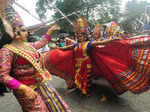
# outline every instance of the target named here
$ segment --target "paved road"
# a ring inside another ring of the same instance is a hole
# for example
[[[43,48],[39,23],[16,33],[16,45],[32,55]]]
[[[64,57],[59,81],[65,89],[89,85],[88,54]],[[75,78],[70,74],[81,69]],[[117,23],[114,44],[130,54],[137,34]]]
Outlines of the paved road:
[[[104,102],[100,102],[100,97],[104,90],[103,88],[93,92],[91,97],[88,98],[84,96],[80,95],[78,91],[72,92],[68,92],[66,88],[65,82],[61,79],[54,77],[53,77],[52,81],[51,81],[54,86],[62,96],[65,100],[72,110],[72,112],[150,112],[150,91],[142,94],[140,95],[135,95],[129,92],[128,92],[118,97],[120,98],[110,99]],[[16,100],[11,93],[7,93],[5,97],[0,97],[0,112],[22,112],[20,107]]]

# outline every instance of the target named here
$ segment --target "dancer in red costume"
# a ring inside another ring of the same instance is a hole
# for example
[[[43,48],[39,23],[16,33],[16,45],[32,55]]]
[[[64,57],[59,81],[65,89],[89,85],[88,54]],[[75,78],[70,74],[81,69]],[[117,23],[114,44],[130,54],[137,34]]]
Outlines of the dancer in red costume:
[[[74,25],[75,33],[77,40],[78,38],[78,43],[60,48],[62,50],[73,50],[74,60],[73,58],[74,67],[75,69],[72,83],[76,84],[74,85],[81,90],[83,94],[87,94],[89,93],[89,89],[91,85],[91,81],[93,76],[92,71],[92,67],[91,63],[92,63],[90,58],[89,55],[91,48],[96,46],[99,45],[103,45],[117,39],[111,39],[103,41],[86,41],[88,37],[88,25],[87,20],[83,18],[78,18],[80,19],[77,19]],[[68,85],[70,85],[69,82]],[[70,84],[72,85],[74,84]]]
[[[127,91],[130,91],[134,93],[134,94],[138,94],[146,91],[149,90],[150,86],[150,75],[149,77],[150,71],[150,57],[149,59],[150,51],[149,45],[150,41],[150,36],[140,36],[137,38],[133,38],[121,40],[117,40],[109,43],[105,45],[102,47],[92,47],[92,48],[89,53],[90,58],[89,60],[89,56],[86,61],[84,59],[84,65],[87,65],[91,60],[92,70],[92,74],[100,78],[102,77],[106,79],[109,83],[111,87],[115,90],[116,94],[121,94]],[[71,88],[75,81],[77,80],[82,83],[83,90],[81,91],[84,91],[83,80],[80,79],[84,78],[86,85],[88,81],[88,74],[84,77],[83,73],[79,79],[75,67],[76,65],[79,69],[80,63],[76,60],[78,55],[79,56],[84,56],[86,52],[81,52],[86,50],[81,50],[79,54],[73,50],[62,51],[62,50],[57,49],[48,53],[45,57],[45,62],[47,69],[53,73],[53,74],[62,78],[66,81],[67,85]],[[87,74],[88,67],[87,69],[87,67],[83,67]],[[81,86],[76,84],[76,85],[80,87]],[[90,65],[89,68],[91,67]]]

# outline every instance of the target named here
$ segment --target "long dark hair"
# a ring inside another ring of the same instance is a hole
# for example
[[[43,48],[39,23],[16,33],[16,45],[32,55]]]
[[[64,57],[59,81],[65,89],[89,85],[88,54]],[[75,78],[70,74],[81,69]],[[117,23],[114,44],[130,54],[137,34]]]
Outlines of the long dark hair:
[[[0,32],[1,30],[0,35],[0,49],[6,44],[8,44],[12,42],[12,39],[10,35],[6,32],[5,33],[4,27],[0,18]],[[0,96],[4,96],[4,93],[7,92],[8,92],[8,90],[5,84],[1,83],[0,84]]]
[[[4,46],[2,45],[8,44],[12,42],[12,39],[10,35],[5,31],[5,27],[4,27],[1,17],[0,19],[0,49]]]
[[[0,39],[0,49],[6,44],[8,44],[12,42],[12,40],[13,40],[7,32],[5,32],[1,34]]]

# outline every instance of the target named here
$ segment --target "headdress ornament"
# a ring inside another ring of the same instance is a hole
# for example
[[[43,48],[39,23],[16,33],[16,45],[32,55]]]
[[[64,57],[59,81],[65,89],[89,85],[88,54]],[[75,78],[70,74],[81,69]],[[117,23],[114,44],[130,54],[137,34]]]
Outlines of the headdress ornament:
[[[93,34],[99,32],[101,36],[102,25],[100,24],[96,24],[94,28],[93,29]]]
[[[0,5],[0,11],[1,17],[5,19],[10,23],[13,28],[21,25],[24,25],[22,20],[18,13],[16,12],[12,6],[12,0],[4,0],[0,1],[3,3]]]
[[[6,15],[6,19],[9,21],[13,28],[14,28],[21,25],[24,26],[23,22],[19,14],[15,11],[11,5],[9,5],[5,10]]]
[[[75,34],[77,34],[86,33],[88,38],[89,33],[88,26],[88,22],[85,18],[81,17],[77,19],[74,24],[74,28]]]

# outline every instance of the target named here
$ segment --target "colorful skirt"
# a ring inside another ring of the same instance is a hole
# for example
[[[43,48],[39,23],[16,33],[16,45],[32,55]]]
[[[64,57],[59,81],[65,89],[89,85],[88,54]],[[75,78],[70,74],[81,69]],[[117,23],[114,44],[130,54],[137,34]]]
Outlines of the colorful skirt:
[[[150,36],[140,36],[137,38],[133,38],[121,40],[117,40],[103,46],[99,47],[93,47],[91,50],[90,55],[92,66],[92,73],[96,76],[100,78],[102,77],[106,79],[114,90],[117,92],[115,93],[121,94],[127,91],[131,91],[132,93],[137,94],[144,92],[150,89],[150,40]],[[50,51],[49,51],[45,59],[47,59],[45,62],[46,68],[55,75],[60,77],[67,81],[68,82],[73,82],[75,75],[75,62],[74,52],[71,50],[66,51],[62,51],[58,49]]]
[[[36,89],[35,91],[37,92],[37,96],[34,100],[30,100],[26,97],[23,95],[18,94],[14,92],[14,94],[22,107],[23,111],[24,112],[71,112],[70,108],[67,105],[62,99],[61,97],[55,89],[50,83],[48,80],[47,82],[46,82],[42,84],[37,88]]]

